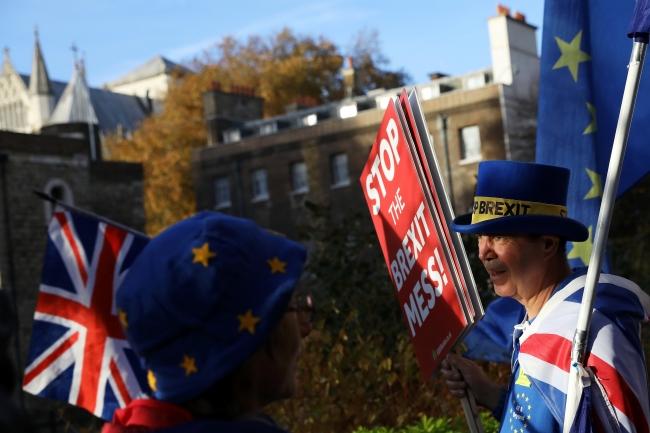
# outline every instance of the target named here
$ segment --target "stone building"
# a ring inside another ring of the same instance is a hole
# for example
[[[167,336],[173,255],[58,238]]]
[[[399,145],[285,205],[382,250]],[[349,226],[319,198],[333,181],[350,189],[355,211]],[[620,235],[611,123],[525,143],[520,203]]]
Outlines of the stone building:
[[[0,289],[11,297],[18,312],[19,324],[18,338],[11,348],[11,356],[15,361],[18,371],[24,371],[29,345],[35,305],[39,288],[41,271],[47,238],[47,227],[53,206],[34,195],[33,190],[44,191],[55,197],[140,231],[144,230],[145,220],[143,204],[143,175],[141,164],[100,161],[93,161],[89,152],[90,146],[88,139],[66,138],[57,136],[0,131]],[[37,422],[54,418],[53,403],[24,393],[22,398]]]
[[[359,96],[353,69],[349,62],[343,73],[348,98],[318,107],[300,100],[289,108],[286,115],[263,119],[262,100],[240,89],[227,93],[215,88],[203,95],[208,133],[208,146],[194,152],[192,158],[198,210],[212,209],[253,219],[265,227],[295,236],[295,224],[306,219],[305,200],[329,206],[335,219],[350,211],[368,212],[359,179],[389,100],[399,95],[402,89],[380,89]],[[456,212],[465,212],[473,200],[478,162],[491,159],[533,160],[539,66],[534,27],[526,23],[524,16],[518,13],[512,18],[508,9],[499,6],[497,16],[488,19],[492,61],[491,67],[455,76],[432,74],[430,81],[405,88],[418,92],[440,165]]]
[[[32,62],[31,75],[24,75],[17,72],[10,59],[8,47],[4,52],[4,60],[0,77],[0,130],[5,130],[24,133],[40,133],[45,128],[61,129],[61,125],[72,123],[84,123],[90,125],[100,141],[109,132],[128,137],[146,116],[161,109],[163,99],[172,83],[174,74],[182,75],[190,71],[162,57],[158,56],[114,81],[103,85],[101,89],[89,87],[86,82],[85,64],[83,60],[73,61],[73,74],[71,80],[67,83],[50,79],[37,34],[35,34],[34,52]],[[70,94],[84,97],[88,102],[84,109],[70,114]],[[78,133],[80,128],[73,128]],[[80,95],[81,91],[88,95]]]
[[[133,95],[142,98],[149,98],[158,103],[163,100],[173,82],[174,74],[181,76],[190,72],[189,70],[161,56],[157,56],[117,79],[101,86],[102,88],[110,91],[127,95]]]

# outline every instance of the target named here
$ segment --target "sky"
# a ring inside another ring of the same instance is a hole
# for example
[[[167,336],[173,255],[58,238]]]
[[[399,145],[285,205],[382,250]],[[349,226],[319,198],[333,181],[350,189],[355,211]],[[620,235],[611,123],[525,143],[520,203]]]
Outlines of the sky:
[[[250,36],[269,36],[289,26],[296,34],[315,36],[321,35],[333,41],[345,53],[356,35],[364,29],[377,31],[383,53],[390,61],[388,69],[403,69],[411,75],[413,83],[428,81],[428,73],[435,72],[458,74],[491,66],[486,18],[496,15],[496,2],[488,0],[412,0],[392,1],[370,0],[141,0],[0,0],[0,46],[9,47],[11,62],[19,73],[30,74],[34,44],[34,27],[38,28],[39,37],[50,79],[68,82],[72,74],[73,56],[70,48],[74,41],[80,53],[85,53],[87,77],[91,86],[96,87],[116,79],[157,55],[161,55],[177,63],[185,63],[229,34],[243,41]],[[527,22],[538,27],[537,38],[539,47],[543,14],[543,0],[502,0],[505,5],[526,15]]]

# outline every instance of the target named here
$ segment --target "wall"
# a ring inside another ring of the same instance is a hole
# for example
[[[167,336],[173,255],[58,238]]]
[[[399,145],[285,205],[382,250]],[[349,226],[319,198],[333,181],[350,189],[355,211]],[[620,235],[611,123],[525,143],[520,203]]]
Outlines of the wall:
[[[360,211],[364,215],[368,212],[359,179],[383,115],[383,109],[370,109],[351,118],[325,121],[309,127],[296,128],[264,136],[257,136],[234,143],[203,148],[193,153],[193,168],[197,201],[197,210],[214,209],[216,204],[214,182],[218,177],[229,176],[231,191],[231,207],[220,211],[253,219],[263,226],[286,234],[290,237],[297,237],[295,225],[305,221],[309,214],[303,205],[306,200],[330,207],[335,219],[350,211]],[[500,88],[496,84],[473,90],[453,91],[422,103],[423,108],[441,166],[445,163],[444,154],[438,121],[440,114],[444,113],[448,116],[449,134],[448,142],[456,211],[463,211],[469,207],[473,199],[478,161],[467,164],[460,163],[460,127],[478,125],[480,130],[483,159],[505,159],[504,135],[500,101]],[[343,151],[348,155],[349,186],[332,187],[330,156]],[[266,168],[270,200],[252,203],[250,172],[258,168]],[[305,194],[292,193],[290,163],[304,159],[307,165],[309,192]]]
[[[139,80],[135,82],[121,84],[116,86],[106,87],[113,92],[144,97],[148,96],[149,98],[158,99],[164,99],[172,82],[172,76],[164,73]]]
[[[0,179],[0,271],[2,287],[15,301],[19,318],[18,356],[15,351],[16,345],[11,348],[13,358],[17,360],[18,371],[24,371],[28,350],[47,236],[46,203],[34,194],[33,190],[43,191],[50,182],[64,183],[70,188],[75,206],[97,213],[138,230],[144,230],[144,217],[142,189],[142,169],[139,164],[106,162],[90,162],[88,141],[47,136],[0,131],[0,154],[5,155],[5,179]],[[25,394],[26,407],[36,411],[36,417],[54,407],[44,400]],[[9,261],[13,259],[13,277]],[[7,234],[7,216],[9,221]]]

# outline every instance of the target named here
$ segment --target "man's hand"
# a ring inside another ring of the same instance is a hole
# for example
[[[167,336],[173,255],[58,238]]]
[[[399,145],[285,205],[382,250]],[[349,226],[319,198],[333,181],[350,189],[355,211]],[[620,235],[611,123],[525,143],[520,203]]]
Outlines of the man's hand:
[[[501,392],[502,386],[490,380],[479,366],[473,362],[450,352],[442,363],[442,373],[446,380],[446,384],[453,396],[458,398],[462,398],[466,396],[466,389],[469,387],[474,393],[477,404],[482,406],[492,411],[497,408]],[[458,369],[458,373],[452,370],[452,365]]]

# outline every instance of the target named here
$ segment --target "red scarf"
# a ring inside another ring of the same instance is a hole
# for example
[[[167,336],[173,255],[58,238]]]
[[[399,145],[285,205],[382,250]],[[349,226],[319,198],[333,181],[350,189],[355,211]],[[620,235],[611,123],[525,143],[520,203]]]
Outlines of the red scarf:
[[[115,410],[112,423],[105,423],[102,429],[102,433],[142,433],[170,427],[192,420],[192,416],[189,411],[173,404],[151,399],[140,399],[132,401],[126,408]]]

